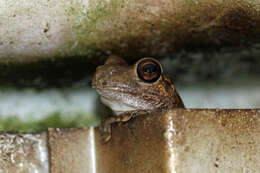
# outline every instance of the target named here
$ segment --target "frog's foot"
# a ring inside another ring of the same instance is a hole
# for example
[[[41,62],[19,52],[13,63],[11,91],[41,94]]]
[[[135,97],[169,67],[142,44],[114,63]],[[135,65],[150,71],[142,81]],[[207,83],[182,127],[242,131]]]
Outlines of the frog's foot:
[[[103,121],[102,119],[101,125],[99,129],[100,129],[101,137],[103,142],[108,142],[110,140],[111,136],[111,124],[117,121],[116,120],[117,117],[111,116],[106,117]]]
[[[111,124],[108,124],[104,126],[102,124],[100,127],[101,138],[103,142],[108,142],[110,140],[111,136]]]
[[[107,117],[102,121],[100,128],[101,133],[101,137],[104,142],[108,142],[110,140],[111,136],[111,124],[117,122],[125,122],[136,116],[143,115],[147,114],[147,112],[142,110],[136,110],[134,111],[130,111],[124,112],[124,113],[117,116],[113,116]]]

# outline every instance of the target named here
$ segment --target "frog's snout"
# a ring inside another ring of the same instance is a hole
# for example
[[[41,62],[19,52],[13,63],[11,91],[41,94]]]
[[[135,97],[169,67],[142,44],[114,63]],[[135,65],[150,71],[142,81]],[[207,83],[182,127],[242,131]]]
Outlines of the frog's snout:
[[[94,75],[92,79],[92,88],[97,88],[99,85],[100,79],[102,79],[102,76],[99,75],[103,74],[99,72],[102,71],[102,66],[98,66],[96,69],[96,73]]]
[[[100,71],[101,70],[102,70],[103,65],[99,65],[101,66],[96,67],[96,72]]]

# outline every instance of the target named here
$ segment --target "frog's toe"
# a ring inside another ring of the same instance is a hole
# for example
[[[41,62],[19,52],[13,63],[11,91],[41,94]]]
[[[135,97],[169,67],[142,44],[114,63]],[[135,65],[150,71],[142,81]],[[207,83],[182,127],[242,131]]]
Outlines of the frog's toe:
[[[103,142],[108,142],[111,138],[111,133],[110,133],[104,132],[106,133],[101,133],[101,138]]]
[[[108,124],[103,122],[100,127],[100,132],[102,140],[102,141],[107,142],[110,140],[111,136],[111,124]]]

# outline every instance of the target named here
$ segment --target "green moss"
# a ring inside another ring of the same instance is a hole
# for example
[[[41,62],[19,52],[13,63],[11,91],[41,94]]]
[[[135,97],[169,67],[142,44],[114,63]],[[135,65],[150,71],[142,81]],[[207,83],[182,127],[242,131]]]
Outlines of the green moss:
[[[77,41],[76,45],[74,41],[68,45],[70,51],[75,52],[75,54],[80,55],[89,55],[89,57],[96,54],[98,48],[102,45],[99,41],[105,40],[101,38],[101,37],[98,33],[96,25],[98,21],[102,21],[105,17],[112,16],[117,13],[116,12],[118,7],[120,6],[121,0],[112,0],[108,1],[102,0],[98,0],[100,1],[88,1],[88,5],[82,5],[86,3],[81,2],[75,3],[72,7],[71,4],[68,8],[67,13],[68,17],[71,17],[74,21],[72,22],[73,24],[72,28],[76,34],[76,36],[75,40],[77,40]]]
[[[15,131],[27,133],[32,133],[46,130],[51,127],[56,128],[66,128],[79,127],[94,126],[98,125],[100,121],[97,117],[98,116],[93,116],[80,114],[75,116],[72,117],[74,118],[65,118],[63,117],[58,113],[51,115],[42,120],[26,122],[19,119],[18,117],[14,116],[6,118],[4,118],[0,117],[0,130],[3,131]]]

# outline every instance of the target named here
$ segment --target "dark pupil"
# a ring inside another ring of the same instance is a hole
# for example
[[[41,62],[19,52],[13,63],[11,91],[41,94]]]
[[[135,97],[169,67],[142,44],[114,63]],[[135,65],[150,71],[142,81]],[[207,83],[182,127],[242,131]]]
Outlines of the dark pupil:
[[[161,70],[160,65],[159,65],[155,62],[151,61],[153,62],[142,61],[144,62],[141,62],[138,66],[137,70],[139,78],[146,82],[152,83],[157,81],[160,77],[161,73]]]
[[[143,66],[143,72],[152,73],[157,71],[157,69],[155,65],[153,64],[147,64]]]

